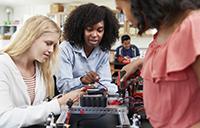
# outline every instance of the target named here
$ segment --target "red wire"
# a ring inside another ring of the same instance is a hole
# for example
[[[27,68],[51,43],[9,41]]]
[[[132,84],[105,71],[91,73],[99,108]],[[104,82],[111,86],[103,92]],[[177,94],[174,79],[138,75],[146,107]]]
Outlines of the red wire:
[[[66,114],[67,116],[66,120],[66,124],[69,124],[70,119],[71,115],[71,112],[70,114],[69,109]]]

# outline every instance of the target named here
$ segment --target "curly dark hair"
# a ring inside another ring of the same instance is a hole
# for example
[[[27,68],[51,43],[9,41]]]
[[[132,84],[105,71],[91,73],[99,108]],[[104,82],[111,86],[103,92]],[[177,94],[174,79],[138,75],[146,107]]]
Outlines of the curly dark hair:
[[[131,0],[131,3],[132,13],[136,18],[138,21],[138,26],[137,26],[139,30],[138,34],[140,35],[150,28],[154,28],[159,29],[161,23],[167,25],[173,25],[181,16],[183,14],[188,10],[192,10],[197,9],[200,7],[200,1],[198,0]]]
[[[116,18],[114,13],[108,8],[104,6],[99,6],[92,3],[88,3],[88,4],[81,5],[71,12],[69,16],[66,20],[64,26],[64,39],[68,41],[73,45],[77,47],[82,48],[83,47],[85,43],[84,36],[84,29],[88,27],[90,27],[103,20],[104,22],[104,34],[100,43],[100,47],[103,51],[108,50],[110,50],[111,47],[119,37],[119,31],[118,33],[119,28],[119,24],[117,19]]]

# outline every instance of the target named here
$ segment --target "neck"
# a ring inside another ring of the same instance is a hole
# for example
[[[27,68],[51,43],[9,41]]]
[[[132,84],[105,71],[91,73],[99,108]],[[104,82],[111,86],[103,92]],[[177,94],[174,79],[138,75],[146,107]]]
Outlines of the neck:
[[[27,69],[33,66],[34,66],[34,60],[31,60],[30,57],[29,57],[25,54],[20,55],[15,57],[13,57],[13,59],[17,66],[18,64],[20,67],[27,68]]]
[[[87,57],[89,57],[92,52],[94,48],[92,47],[84,47],[84,51]]]
[[[31,77],[32,76],[35,74],[35,67],[34,60],[32,60],[25,54],[20,55],[15,57],[12,57],[12,58],[18,69],[21,73],[23,76]]]

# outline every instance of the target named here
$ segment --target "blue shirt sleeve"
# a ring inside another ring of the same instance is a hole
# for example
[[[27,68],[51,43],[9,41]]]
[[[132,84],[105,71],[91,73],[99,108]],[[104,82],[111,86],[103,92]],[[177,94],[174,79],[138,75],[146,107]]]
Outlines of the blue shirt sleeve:
[[[109,94],[113,94],[113,93],[117,92],[118,88],[117,90],[117,85],[116,85],[112,83],[111,84],[112,79],[110,65],[109,58],[109,54],[107,53],[108,54],[104,54],[103,58],[102,56],[102,60],[101,64],[97,70],[97,74],[99,74],[100,78],[100,82],[108,88],[108,92]],[[99,87],[101,88],[100,84]]]
[[[74,59],[73,51],[70,47],[70,45],[66,45],[64,44],[69,42],[62,42],[62,44],[60,46],[60,55],[59,66],[59,70],[56,74],[56,82],[57,88],[60,93],[65,93],[69,91],[77,88],[81,88],[83,85],[80,80],[80,77],[82,76],[76,77],[74,77],[73,74],[73,70],[74,62],[73,64],[75,57]]]

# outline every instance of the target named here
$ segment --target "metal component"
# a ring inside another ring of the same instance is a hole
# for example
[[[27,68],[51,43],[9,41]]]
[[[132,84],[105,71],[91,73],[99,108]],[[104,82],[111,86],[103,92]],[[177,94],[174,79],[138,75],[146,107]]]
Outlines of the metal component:
[[[126,107],[118,106],[101,107],[85,107],[75,106],[71,108],[70,107],[69,112],[72,114],[78,114],[82,113],[87,114],[114,114],[119,115],[118,118],[119,116],[120,125],[119,125],[115,127],[128,128],[130,127],[130,123],[128,117],[127,118],[127,113],[128,111]],[[62,111],[61,114],[58,119],[56,123],[65,123],[65,121],[67,117],[66,113],[67,113],[66,109]]]
[[[130,123],[128,118],[127,113],[121,112],[119,112],[119,117],[121,126],[124,128],[129,128],[130,127]]]
[[[46,128],[53,128],[57,125],[54,123],[54,114],[52,113],[50,113],[47,119],[46,126]]]
[[[131,128],[140,128],[141,124],[141,116],[137,114],[134,114],[132,119],[133,123],[131,126]]]

